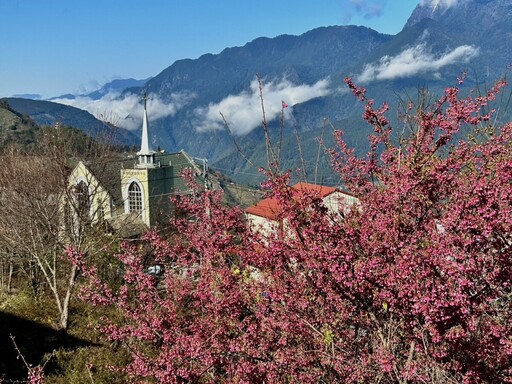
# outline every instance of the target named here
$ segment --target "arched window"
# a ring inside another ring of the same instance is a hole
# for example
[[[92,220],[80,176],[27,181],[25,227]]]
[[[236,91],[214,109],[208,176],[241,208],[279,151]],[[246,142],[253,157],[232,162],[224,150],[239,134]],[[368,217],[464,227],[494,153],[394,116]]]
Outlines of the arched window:
[[[129,211],[130,212],[141,212],[143,207],[142,202],[142,192],[140,186],[136,182],[132,182],[129,187],[128,191]]]

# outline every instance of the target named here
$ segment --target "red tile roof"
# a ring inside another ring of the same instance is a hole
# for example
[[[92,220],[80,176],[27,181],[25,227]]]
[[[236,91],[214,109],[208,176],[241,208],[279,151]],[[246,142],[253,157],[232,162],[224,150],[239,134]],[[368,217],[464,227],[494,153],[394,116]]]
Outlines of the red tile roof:
[[[278,202],[276,198],[271,197],[262,200],[255,205],[248,207],[245,211],[246,213],[266,218],[273,220],[276,220],[279,212],[279,207]],[[317,193],[319,197],[324,198],[333,193],[337,191],[337,189],[332,187],[324,186],[302,182],[300,182],[291,187],[296,190],[300,190]]]
[[[255,205],[246,208],[245,212],[249,214],[267,218],[273,220],[277,219],[277,217],[279,210],[277,199],[273,198],[267,198],[262,200]]]
[[[313,184],[302,182],[300,182],[296,184],[291,188],[298,190],[303,190],[305,191],[318,193],[319,197],[323,198],[337,191],[337,188]]]

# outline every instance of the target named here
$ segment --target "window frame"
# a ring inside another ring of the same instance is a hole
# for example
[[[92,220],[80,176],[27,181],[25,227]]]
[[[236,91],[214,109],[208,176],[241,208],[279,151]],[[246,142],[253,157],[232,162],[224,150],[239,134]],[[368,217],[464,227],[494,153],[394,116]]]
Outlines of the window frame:
[[[127,190],[128,209],[128,213],[137,212],[135,213],[140,213],[144,210],[143,193],[142,187],[139,182],[135,181],[129,182]]]

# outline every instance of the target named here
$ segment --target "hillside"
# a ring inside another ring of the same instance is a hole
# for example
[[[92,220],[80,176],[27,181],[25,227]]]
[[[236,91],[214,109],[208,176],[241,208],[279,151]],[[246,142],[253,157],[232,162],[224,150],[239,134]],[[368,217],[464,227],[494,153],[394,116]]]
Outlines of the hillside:
[[[28,116],[41,126],[49,125],[53,125],[58,122],[64,125],[76,128],[81,130],[88,135],[94,138],[107,138],[117,144],[130,145],[135,145],[139,143],[139,139],[137,135],[127,130],[115,127],[97,119],[90,113],[78,108],[48,101],[24,99],[20,98],[7,98],[6,100],[11,109]]]
[[[0,148],[5,148],[8,144],[17,143],[26,146],[35,143],[35,136],[39,128],[37,124],[32,119],[13,110],[10,107],[6,100],[0,100]]]
[[[218,166],[238,181],[257,182],[251,175],[257,174],[257,167],[265,165],[262,129],[246,129],[243,122],[229,126],[233,131],[249,131],[235,137],[254,160],[255,167],[239,161],[234,163],[230,160],[237,155],[232,139],[221,124],[212,130],[202,130],[197,127],[203,123],[198,111],[216,103],[221,103],[228,97],[249,94],[251,105],[258,98],[249,89],[258,74],[266,84],[274,82],[276,87],[310,85],[328,79],[327,96],[314,98],[309,101],[294,103],[291,119],[285,123],[285,139],[292,145],[288,147],[291,168],[295,168],[297,160],[294,129],[307,132],[319,129],[325,116],[334,122],[349,117],[357,102],[347,94],[336,94],[335,90],[341,85],[344,75],[352,71],[355,64],[360,62],[392,39],[390,35],[384,35],[365,27],[345,26],[321,27],[298,36],[285,35],[274,38],[259,38],[241,47],[227,48],[218,55],[205,55],[195,60],[179,60],[146,83],[144,90],[170,102],[173,94],[194,94],[193,98],[173,115],[151,122],[151,132],[156,141],[169,150],[184,149],[201,157],[208,157],[214,166]],[[279,132],[279,121],[268,116],[271,131]],[[258,122],[262,120],[261,110],[249,111]],[[223,111],[228,121],[236,120],[229,111]],[[142,92],[143,90],[130,89],[130,92]]]
[[[491,81],[503,75],[511,60],[512,54],[512,46],[508,43],[512,37],[512,29],[510,23],[512,15],[512,3],[508,0],[465,0],[454,3],[455,5],[447,8],[441,7],[417,6],[406,23],[405,29],[412,27],[425,20],[433,20],[445,30],[446,34],[459,41],[459,44],[472,44],[480,50],[477,60],[469,68],[477,72],[480,81]]]

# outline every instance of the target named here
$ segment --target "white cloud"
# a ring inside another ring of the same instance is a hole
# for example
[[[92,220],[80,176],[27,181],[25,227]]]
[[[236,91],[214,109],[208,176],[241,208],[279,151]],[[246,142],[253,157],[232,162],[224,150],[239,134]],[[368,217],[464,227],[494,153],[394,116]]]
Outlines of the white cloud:
[[[249,90],[236,95],[230,95],[218,103],[210,103],[208,107],[195,109],[198,121],[197,130],[202,132],[212,130],[224,129],[224,123],[220,114],[221,112],[226,119],[232,132],[237,135],[245,135],[262,124],[262,113],[258,82],[256,79],[251,82]],[[285,117],[290,117],[292,105],[329,94],[329,81],[324,79],[312,85],[295,85],[286,79],[278,82],[262,83],[262,91],[266,118],[268,122],[280,117],[282,106],[281,101],[285,101],[289,107],[284,109]]]
[[[362,73],[357,77],[357,81],[363,83],[375,80],[386,80],[409,77],[422,73],[427,73],[431,72],[435,74],[439,70],[443,67],[452,64],[460,62],[466,62],[478,55],[479,52],[477,47],[466,45],[460,46],[451,51],[441,55],[436,56],[427,48],[426,44],[422,43],[414,47],[406,49],[396,56],[384,56],[378,62],[365,65]]]
[[[447,9],[451,7],[455,6],[461,1],[459,0],[421,0],[420,3],[421,6],[427,6],[435,10],[438,8],[441,9]]]
[[[96,80],[90,80],[89,82],[83,83],[79,85],[77,90],[73,93],[80,94],[87,94],[91,92],[93,92],[101,88],[103,86]]]
[[[107,94],[98,100],[94,100],[88,97],[79,96],[74,99],[54,99],[53,102],[64,104],[76,107],[87,111],[97,118],[114,124],[129,130],[135,130],[141,128],[142,124],[143,109],[140,96],[133,94],[127,94],[120,98],[120,93],[112,92]],[[151,121],[174,114],[194,97],[194,95],[188,94],[172,94],[169,102],[164,102],[156,94],[150,94],[147,102],[148,118]]]

